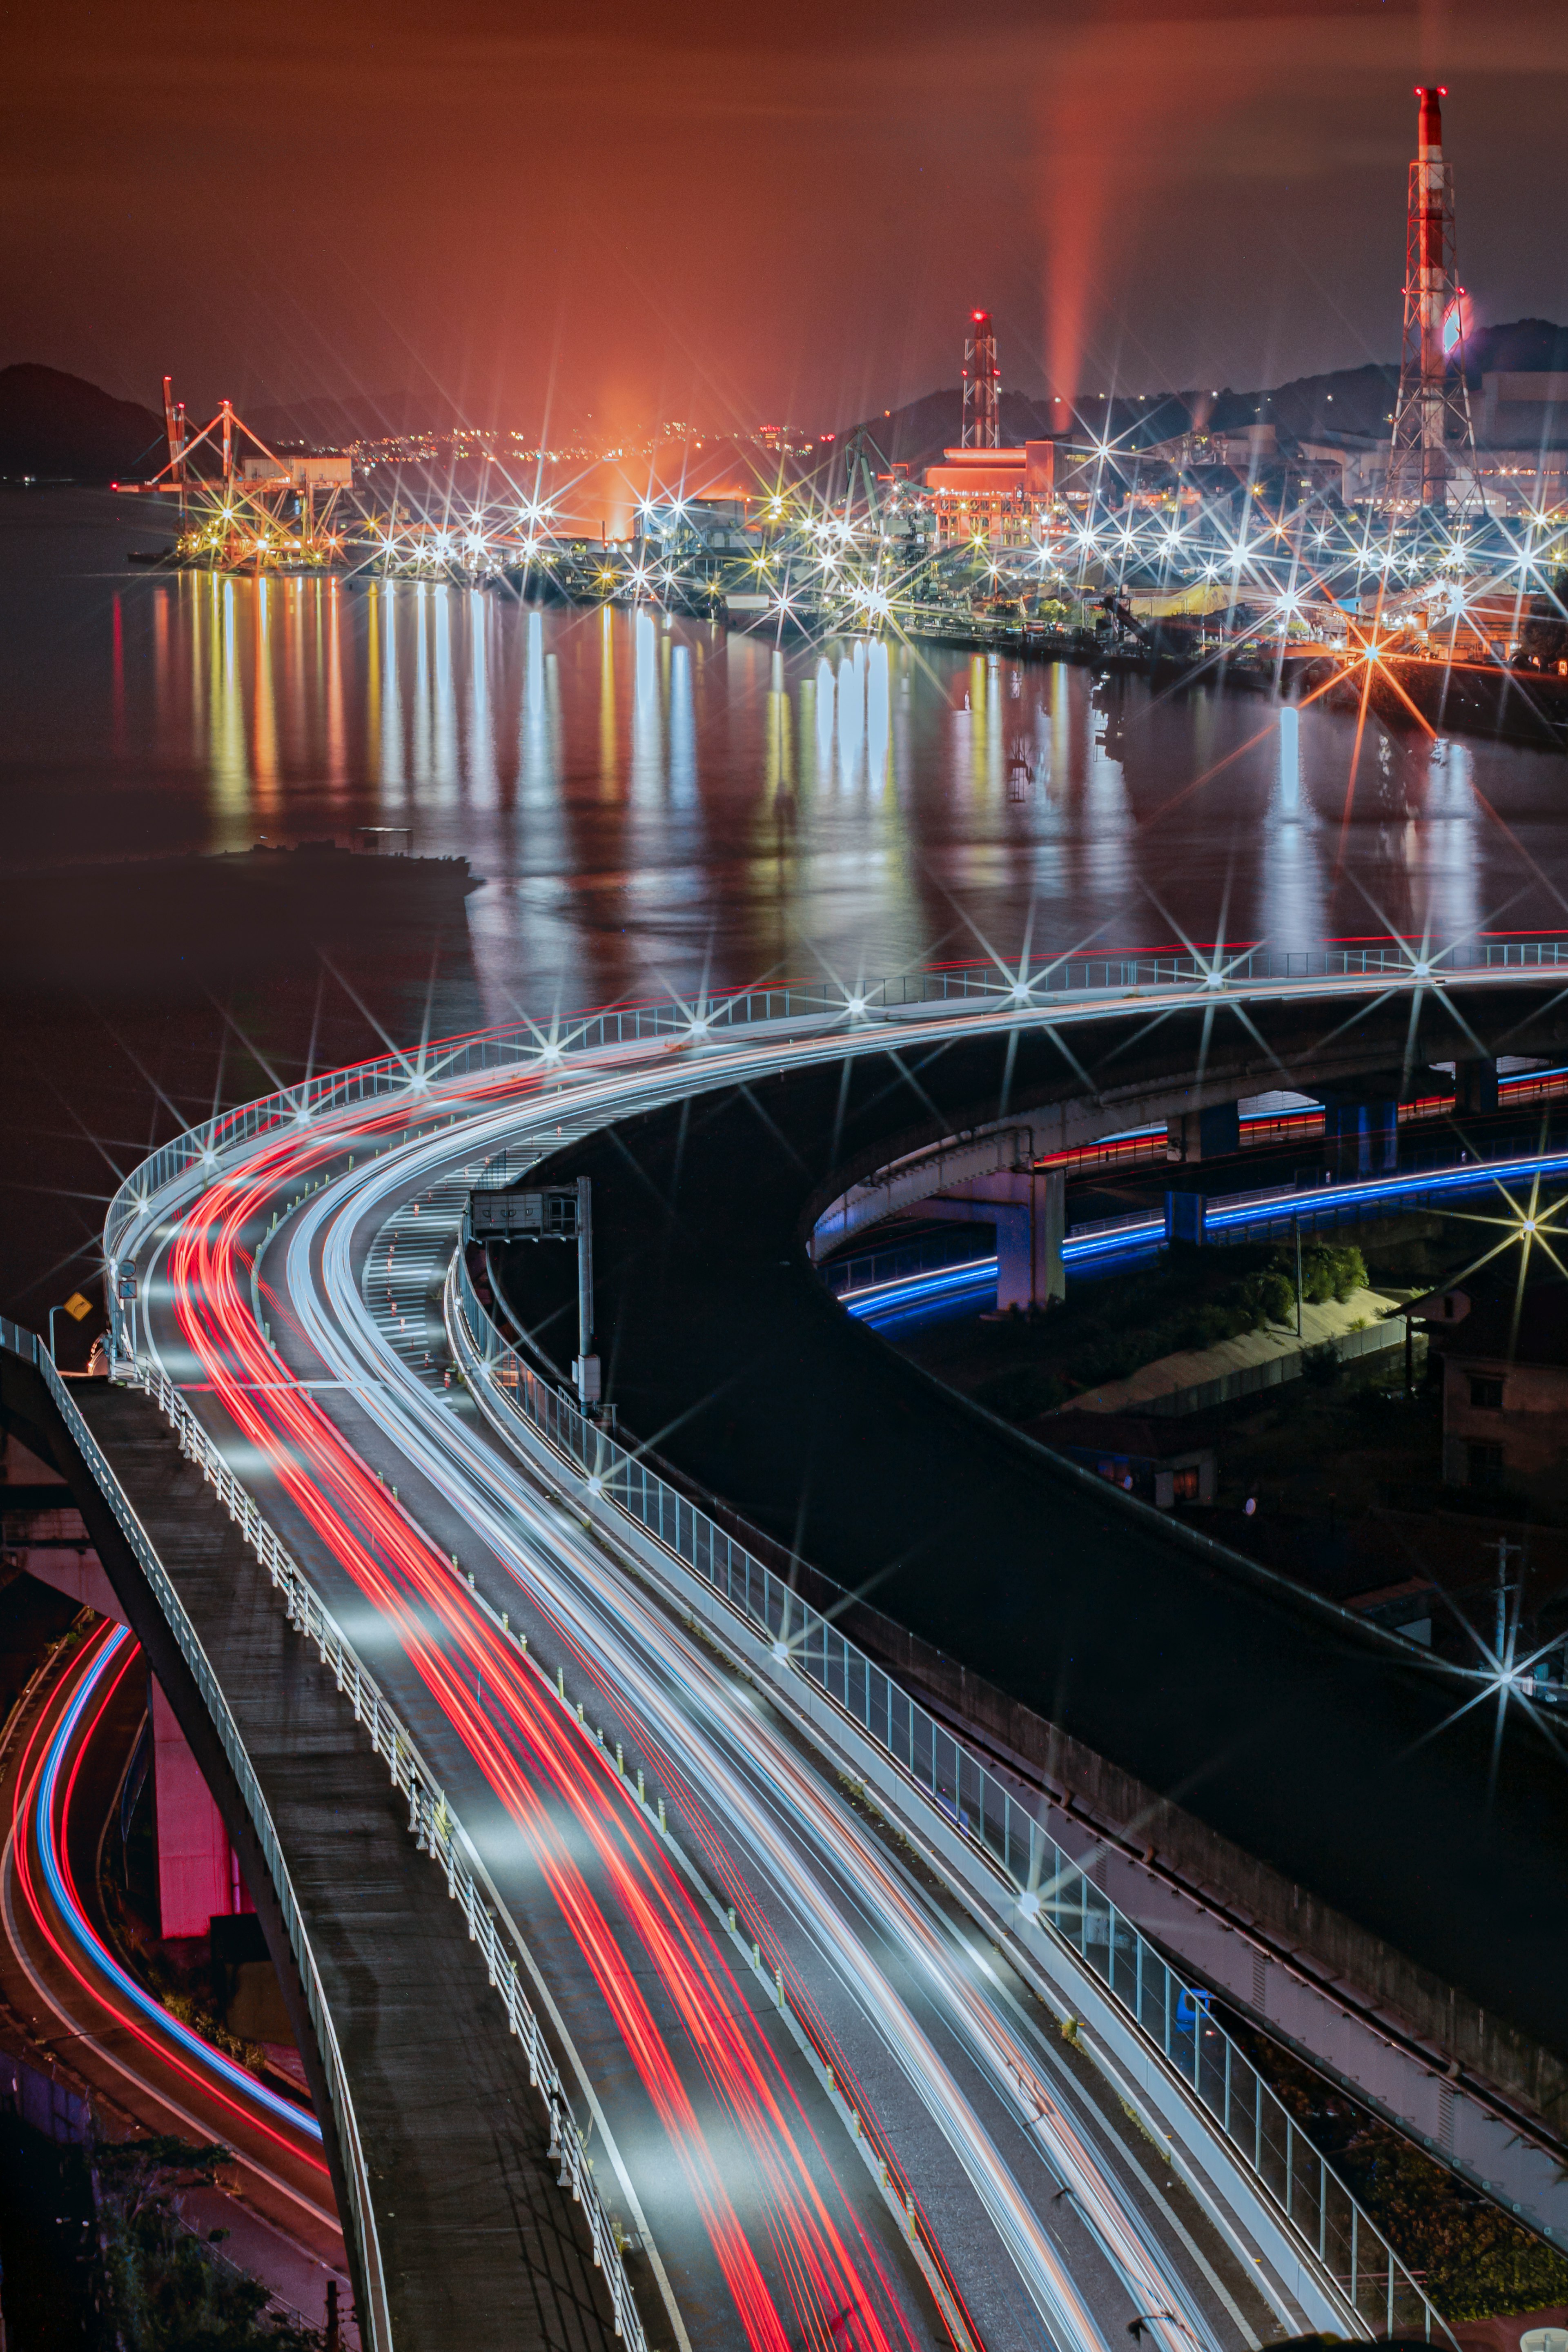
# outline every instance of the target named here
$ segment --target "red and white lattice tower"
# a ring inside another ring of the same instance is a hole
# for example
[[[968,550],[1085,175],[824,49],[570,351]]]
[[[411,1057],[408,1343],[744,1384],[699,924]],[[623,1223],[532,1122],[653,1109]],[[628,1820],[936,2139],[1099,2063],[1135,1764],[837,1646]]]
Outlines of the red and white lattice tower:
[[[972,313],[966,336],[963,373],[962,447],[994,448],[1000,446],[999,411],[1000,377],[996,362],[995,339],[990,312],[977,310]]]
[[[1466,300],[1456,274],[1452,179],[1443,156],[1440,101],[1448,93],[1443,87],[1418,87],[1418,151],[1409,169],[1406,268],[1401,375],[1393,426],[1387,488],[1389,505],[1413,509],[1447,507],[1455,454],[1462,456],[1468,485],[1475,482],[1474,439],[1465,371]]]

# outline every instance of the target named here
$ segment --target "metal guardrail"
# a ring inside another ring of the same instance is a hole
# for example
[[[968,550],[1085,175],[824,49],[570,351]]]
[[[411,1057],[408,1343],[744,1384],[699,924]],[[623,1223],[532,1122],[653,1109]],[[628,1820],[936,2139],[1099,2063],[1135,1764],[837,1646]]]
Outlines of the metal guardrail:
[[[352,2211],[348,2219],[358,2246],[371,2309],[361,2315],[362,2333],[373,2352],[392,2352],[393,2338],[387,2291],[372,2202],[368,2169],[338,2042],[313,1954],[268,1806],[225,1695],[176,1590],[100,1446],[37,1335],[0,1317],[0,1344],[37,1368],[139,1562],[209,1711],[259,1841],[300,1975],[331,2100]]]
[[[1504,1150],[1490,1155],[1476,1154],[1449,1165],[1428,1165],[1289,1193],[1261,1192],[1205,1202],[1203,1235],[1206,1243],[1247,1242],[1287,1235],[1297,1222],[1304,1232],[1437,1204],[1447,1198],[1539,1176],[1549,1181],[1568,1178],[1568,1151],[1523,1154]]]
[[[409,1830],[416,1843],[446,1874],[448,1894],[459,1906],[505,2010],[510,2032],[522,2042],[531,2084],[542,2094],[552,2126],[548,2157],[561,2166],[559,2182],[584,2210],[596,2265],[605,2277],[617,2333],[633,2352],[647,2352],[646,2336],[626,2276],[618,2242],[606,2214],[552,2054],[521,1986],[518,1964],[495,1917],[505,1910],[476,1849],[407,1732],[320,1598],[162,1369],[141,1364],[135,1379],[176,1430],[183,1451],[210,1483],[283,1596],[289,1622],[316,1647],[371,1739],[373,1751],[387,1762],[393,1785],[409,1803]]]
[[[717,1031],[807,1021],[833,1024],[960,1002],[1005,1011],[1163,989],[1233,988],[1271,981],[1364,979],[1427,983],[1496,970],[1553,971],[1568,967],[1568,936],[1531,940],[1476,940],[1467,950],[1421,956],[1395,943],[1292,951],[1257,947],[1214,950],[1210,958],[1175,953],[1037,958],[1020,976],[984,963],[947,967],[868,982],[853,992],[832,982],[798,982],[703,996],[689,1004],[639,1005],[567,1017],[547,1034],[530,1022],[425,1046],[416,1059],[395,1053],[302,1083],[205,1122],[162,1146],[121,1182],[105,1217],[105,1257],[113,1268],[124,1234],[164,1186],[202,1165],[216,1169],[226,1152],[331,1114],[402,1094],[418,1095],[443,1080],[666,1040],[708,1039]]]
[[[1372,1323],[1253,1364],[1238,1367],[1200,1382],[1140,1400],[1132,1410],[1146,1417],[1182,1417],[1301,1380],[1305,1360],[1326,1347],[1342,1364],[1405,1346],[1407,1318],[1394,1315],[1382,1322]]]
[[[501,1906],[476,1850],[409,1735],[315,1591],[162,1369],[140,1364],[132,1376],[174,1427],[183,1454],[200,1470],[283,1596],[289,1623],[316,1646],[409,1807],[409,1829],[419,1849],[441,1868],[505,2009],[510,2030],[523,2044],[531,2082],[543,2096],[551,2124],[550,2157],[587,2219],[595,2264],[606,2278],[617,2334],[633,2352],[648,2350],[615,2231],[606,2214],[552,2054],[520,1983],[518,1964],[495,1917]],[[219,1683],[174,1586],[100,1447],[37,1337],[0,1318],[0,1342],[37,1366],[149,1580],[208,1706],[258,1834],[304,1982],[339,2132],[373,2305],[368,2339],[376,2352],[392,2352],[390,2315],[363,2152],[332,2021],[270,1811]]]
[[[459,1317],[474,1352],[468,1376],[488,1380],[494,1395],[616,1506],[730,1603],[890,1759],[909,1784],[988,1856],[1025,1904],[1100,1976],[1115,2000],[1200,2101],[1311,2256],[1329,2272],[1369,2329],[1453,2340],[1442,2318],[1389,2244],[1237,2044],[1210,2014],[1208,1992],[1187,1987],[1159,1952],[994,1776],[945,1727],[752,1552],[550,1385],[505,1341],[477,1297],[460,1248],[451,1274]]]
[[[1123,2002],[1131,1952],[1136,2021],[1200,2095],[1248,2161],[1305,2241],[1342,2280],[1358,2311],[1388,2328],[1409,2315],[1428,2336],[1444,2324],[1393,2252],[1235,2046],[1196,2011],[1202,2003],[988,1773],[874,1665],[724,1534],[513,1359],[519,1408],[587,1475],[603,1454],[622,1484],[614,1499],[790,1648],[797,1662],[1024,1889],[1081,1881],[1080,1907],[1054,1904],[1051,1923],[1093,1963]],[[1038,959],[1019,977],[993,964],[951,967],[870,983],[852,993],[833,982],[797,982],[570,1017],[546,1034],[531,1022],[424,1047],[416,1059],[395,1053],[289,1087],[186,1131],[157,1150],[121,1182],[108,1208],[104,1235],[115,1355],[123,1368],[126,1334],[119,1262],[121,1243],[163,1191],[204,1168],[216,1173],[227,1155],[331,1115],[401,1098],[411,1116],[426,1117],[431,1087],[442,1082],[531,1066],[536,1072],[641,1043],[702,1043],[718,1031],[805,1022],[826,1027],[955,1002],[1005,1013],[1166,990],[1231,989],[1271,982],[1355,980],[1422,985],[1496,970],[1552,972],[1568,966],[1568,935],[1535,940],[1478,940],[1432,958],[1395,942],[1288,952],[1256,947],[1227,952]]]

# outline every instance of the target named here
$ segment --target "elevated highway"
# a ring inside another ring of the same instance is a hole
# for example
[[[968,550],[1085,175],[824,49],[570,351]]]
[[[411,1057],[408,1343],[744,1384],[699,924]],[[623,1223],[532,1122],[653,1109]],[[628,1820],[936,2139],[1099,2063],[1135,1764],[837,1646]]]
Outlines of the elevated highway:
[[[1129,1014],[1117,1005],[1051,1039],[964,1039],[862,1057],[851,1074],[806,1069],[617,1124],[538,1169],[541,1182],[586,1173],[595,1186],[599,1329],[613,1336],[614,1394],[628,1429],[647,1433],[693,1491],[722,1494],[783,1555],[832,1580],[813,1596],[950,1719],[984,1731],[990,1753],[1077,1807],[1122,1856],[1155,1863],[1203,1905],[1184,1945],[1194,1959],[1446,2156],[1456,2154],[1456,2100],[1478,2093],[1457,2145],[1469,2177],[1560,2230],[1564,2056],[1557,1984],[1559,1806],[1554,1717],[1532,1724],[1528,1704],[1473,1706],[1476,1689],[1409,1648],[1108,1489],[936,1386],[831,1305],[805,1260],[841,1199],[867,1196],[861,1171],[895,1171],[876,1191],[894,1205],[930,1177],[921,1147],[963,1177],[1025,1118],[1033,1136],[1068,1149],[1092,1133],[1284,1082],[1311,1086],[1461,1050],[1559,1051],[1563,1007],[1512,988],[1358,1005],[1353,1022],[1300,1001],[1258,999],[1217,1027],[1212,1003]],[[549,1348],[572,1301],[558,1256],[514,1246],[504,1276],[519,1319]],[[1251,1990],[1257,1968],[1287,1972],[1270,2011]],[[1141,1899],[1169,1930],[1167,1890],[1148,1877]]]
[[[1240,2131],[1226,2044],[1224,2115],[1205,2087],[1203,2011],[1161,1974],[1162,2031],[1145,1996],[1163,1964],[1073,1875],[1037,1876],[1043,1847],[1021,1809],[998,1850],[962,1799],[974,1782],[961,1760],[955,1805],[899,1769],[782,1630],[689,1575],[681,1526],[655,1541],[560,1410],[514,1428],[494,1390],[478,1304],[447,1289],[444,1322],[430,1320],[434,1283],[466,1188],[620,1119],[742,1089],[813,1070],[850,1097],[856,1070],[917,1039],[922,1063],[994,1031],[1008,1061],[1108,1015],[1103,988],[1036,1000],[1028,985],[875,1007],[826,992],[611,1016],[575,1034],[472,1041],[322,1082],[170,1147],[121,1191],[107,1231],[120,1370],[156,1397],[361,1711],[416,1748],[426,1776],[412,1818],[462,1897],[508,2022],[527,1983],[595,2174],[578,2190],[646,2274],[627,2306],[605,2258],[621,2331],[654,2342],[861,2343],[1045,2341],[1100,2352],[1134,2319],[1167,2346],[1253,2344],[1309,2326],[1353,2334],[1435,2322],[1317,2159],[1259,2102]],[[1244,1003],[1333,1005],[1335,1019],[1430,985],[1398,956],[1387,973],[1308,971],[1247,979]],[[1157,972],[1160,1012],[1210,1016],[1225,994],[1206,975]],[[1373,1675],[1420,1716],[1420,1670],[1403,1657]],[[457,1347],[472,1391],[445,1386],[441,1332]],[[350,2227],[362,2261],[384,2191]],[[411,1297],[392,1262],[422,1244]],[[1091,1917],[1110,1927],[1103,1966],[1089,1958]],[[1105,1523],[1083,1518],[1080,1541],[1103,1551]],[[811,1284],[797,1239],[784,1274]]]
[[[190,2227],[223,2230],[225,2252],[271,2288],[278,2315],[302,2327],[325,2324],[328,2281],[336,2281],[346,2317],[350,2288],[319,2124],[289,2081],[269,2069],[260,2078],[153,1999],[128,1969],[98,1882],[105,1822],[117,1809],[147,1704],[145,1659],[121,1622],[85,1620],[35,1675],[0,1747],[0,1818],[6,1830],[0,1862],[0,1997],[28,2056],[90,2099],[98,2127],[111,2138],[147,2129],[172,2132],[199,2145],[220,2139],[234,2151],[235,2164],[211,2189],[187,2191],[184,2212]]]

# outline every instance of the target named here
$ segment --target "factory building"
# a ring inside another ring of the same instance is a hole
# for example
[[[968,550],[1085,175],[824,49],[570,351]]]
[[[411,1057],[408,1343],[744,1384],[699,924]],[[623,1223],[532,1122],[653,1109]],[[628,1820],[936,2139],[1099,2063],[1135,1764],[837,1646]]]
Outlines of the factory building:
[[[1449,446],[1449,495],[1461,507],[1469,507],[1479,495],[1489,515],[1503,518],[1531,513],[1552,514],[1568,511],[1568,395],[1560,403],[1542,397],[1518,401],[1489,390],[1490,386],[1568,384],[1568,377],[1485,376],[1479,423],[1473,449]],[[1331,448],[1303,444],[1302,456],[1311,459],[1336,457],[1342,467],[1342,495],[1346,507],[1383,503],[1386,498],[1390,455],[1388,443],[1365,441],[1354,446],[1347,441]]]
[[[924,478],[939,548],[982,541],[995,548],[1023,549],[1037,543],[1056,499],[1056,443],[1043,439],[1016,446],[965,446],[944,449],[942,463],[927,468]]]
[[[684,498],[651,496],[640,504],[633,548],[639,558],[700,555],[724,557],[755,554],[761,544],[760,533],[750,519],[751,499],[745,496],[717,496]]]
[[[275,487],[287,481],[295,490],[331,491],[352,488],[353,477],[353,459],[347,453],[289,453],[274,459],[271,456],[247,456],[241,460],[240,475],[247,487]]]
[[[1500,514],[1560,510],[1568,505],[1568,373],[1558,372],[1486,373],[1482,377],[1475,468],[1489,512]]]
[[[1169,502],[1169,470],[1121,458],[1107,460],[1101,453],[1058,439],[1040,439],[1012,446],[945,448],[942,462],[924,470],[924,503],[937,548],[980,543],[995,550],[1025,550],[1037,546],[1065,523],[1072,508],[1086,508],[1091,503]]]

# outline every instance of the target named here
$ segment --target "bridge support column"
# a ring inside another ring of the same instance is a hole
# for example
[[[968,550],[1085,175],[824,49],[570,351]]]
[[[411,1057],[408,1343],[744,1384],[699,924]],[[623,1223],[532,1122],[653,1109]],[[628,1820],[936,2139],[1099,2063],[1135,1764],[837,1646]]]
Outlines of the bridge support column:
[[[998,1257],[998,1309],[1046,1308],[1066,1297],[1063,1250],[1066,1226],[1064,1171],[1032,1169],[979,1177],[942,1196],[950,1214],[959,1205],[995,1224]]]
[[[1065,1299],[1066,1286],[1062,1245],[1065,1236],[1065,1174],[1059,1171],[1030,1171],[1026,1176],[982,1180],[994,1186],[1011,1185],[1015,1198],[989,1202],[996,1222],[998,1258],[998,1310],[1046,1308]],[[1026,1200],[1016,1197],[1026,1190]]]
[[[1031,1227],[1033,1248],[1032,1273],[1032,1297],[1036,1304],[1045,1306],[1064,1301],[1067,1291],[1063,1251],[1066,1234],[1066,1175],[1062,1170],[1032,1171]]]
[[[1168,1241],[1201,1245],[1205,1238],[1206,1197],[1202,1193],[1194,1191],[1173,1191],[1166,1192],[1166,1234]]]
[[[1499,1073],[1496,1059],[1482,1057],[1458,1062],[1456,1068],[1456,1110],[1460,1115],[1475,1115],[1496,1111],[1499,1108]]]
[[[1188,1163],[1234,1154],[1240,1150],[1239,1103],[1228,1102],[1173,1115],[1168,1121],[1167,1158]]]
[[[160,1918],[163,1937],[175,1938],[206,1936],[212,1916],[226,1916],[237,1908],[237,1874],[223,1819],[159,1683],[150,1677],[151,1710],[153,1718]]]
[[[1397,1168],[1398,1133],[1398,1101],[1396,1094],[1346,1093],[1325,1089],[1324,1105],[1326,1157],[1341,1177],[1363,1177],[1390,1172]]]

